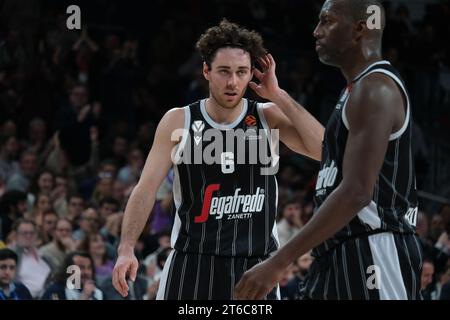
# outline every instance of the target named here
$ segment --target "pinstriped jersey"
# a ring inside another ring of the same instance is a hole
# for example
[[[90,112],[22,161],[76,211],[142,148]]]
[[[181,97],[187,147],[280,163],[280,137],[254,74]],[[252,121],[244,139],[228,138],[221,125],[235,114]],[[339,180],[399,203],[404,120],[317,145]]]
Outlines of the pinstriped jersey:
[[[243,98],[243,111],[233,123],[226,125],[217,124],[207,113],[205,99],[185,107],[185,132],[178,148],[179,157],[174,167],[174,197],[176,208],[176,213],[171,242],[173,247],[178,251],[220,256],[262,257],[277,249],[278,242],[275,225],[277,198],[277,184],[275,173],[270,170],[273,163],[260,156],[262,152],[270,157],[272,150],[269,134],[262,134],[270,131],[265,120],[261,104]]]
[[[388,61],[375,62],[353,80],[351,85],[346,88],[342,93],[326,128],[323,145],[321,167],[316,184],[315,199],[316,209],[320,206],[342,180],[343,158],[348,135],[348,123],[345,111],[352,84],[356,83],[371,73],[382,73],[394,80],[403,96],[405,104],[405,121],[401,129],[390,136],[387,152],[373,192],[372,202],[364,208],[351,220],[349,224],[332,237],[314,249],[314,255],[319,256],[343,241],[364,234],[388,231],[398,233],[414,233],[417,214],[417,201],[415,172],[411,146],[412,127],[410,101],[405,85],[398,72],[392,67]]]

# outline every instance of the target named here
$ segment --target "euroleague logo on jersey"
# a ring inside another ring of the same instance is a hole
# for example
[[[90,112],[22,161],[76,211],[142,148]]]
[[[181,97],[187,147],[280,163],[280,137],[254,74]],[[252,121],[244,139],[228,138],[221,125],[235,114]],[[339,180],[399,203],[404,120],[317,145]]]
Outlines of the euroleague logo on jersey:
[[[239,194],[242,188],[237,188],[232,196],[213,196],[215,192],[220,191],[220,184],[212,184],[206,187],[205,192],[201,215],[195,216],[194,221],[196,223],[203,223],[207,221],[209,216],[214,216],[217,220],[222,219],[226,214],[227,220],[242,219],[248,219],[253,215],[251,214],[261,212],[264,205],[265,195],[265,190],[259,187],[254,194]]]
[[[256,128],[257,122],[256,117],[252,115],[248,115],[248,117],[247,115],[244,121],[247,126],[247,127],[252,128]]]

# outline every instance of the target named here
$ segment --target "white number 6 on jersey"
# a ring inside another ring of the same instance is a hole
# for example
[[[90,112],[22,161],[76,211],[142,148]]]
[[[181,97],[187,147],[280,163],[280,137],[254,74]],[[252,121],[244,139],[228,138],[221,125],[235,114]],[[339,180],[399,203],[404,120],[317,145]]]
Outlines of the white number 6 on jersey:
[[[229,174],[234,172],[234,153],[232,152],[223,152],[221,155],[221,169],[224,174]]]

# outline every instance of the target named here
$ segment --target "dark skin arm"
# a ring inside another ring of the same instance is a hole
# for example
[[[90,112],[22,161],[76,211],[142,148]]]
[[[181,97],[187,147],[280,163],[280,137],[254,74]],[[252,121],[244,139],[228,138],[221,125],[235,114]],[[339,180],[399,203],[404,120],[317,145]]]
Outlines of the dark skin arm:
[[[394,81],[382,74],[371,74],[354,86],[346,108],[346,114],[350,126],[343,163],[343,179],[336,189],[332,192],[307,224],[300,230],[298,234],[269,259],[247,271],[236,286],[235,297],[239,299],[263,299],[281,278],[286,268],[298,257],[304,254],[335,234],[349,223],[357,214],[360,210],[370,203],[375,185],[384,160],[388,145],[390,134],[400,129],[405,119],[404,105],[401,93]]]

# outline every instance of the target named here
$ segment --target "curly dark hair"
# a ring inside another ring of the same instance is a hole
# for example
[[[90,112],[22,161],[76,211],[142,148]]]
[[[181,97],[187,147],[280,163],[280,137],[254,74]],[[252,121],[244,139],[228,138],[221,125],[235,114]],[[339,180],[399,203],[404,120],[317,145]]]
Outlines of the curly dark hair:
[[[240,48],[249,53],[250,54],[252,66],[254,66],[254,62],[260,57],[266,54],[267,52],[263,45],[263,41],[261,35],[254,31],[250,31],[234,23],[229,22],[227,19],[223,19],[218,26],[211,27],[202,34],[196,44],[196,48],[199,52],[203,60],[208,65],[209,69],[218,49],[226,47],[235,48]]]

